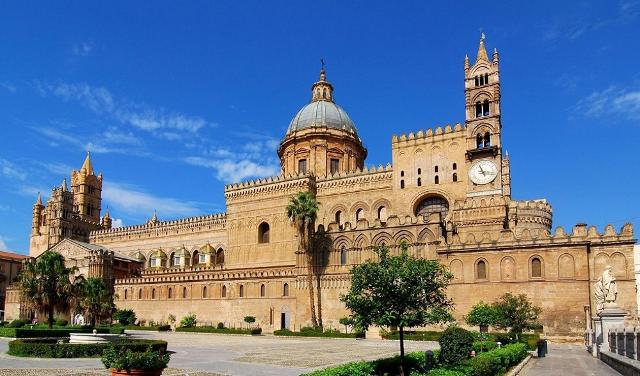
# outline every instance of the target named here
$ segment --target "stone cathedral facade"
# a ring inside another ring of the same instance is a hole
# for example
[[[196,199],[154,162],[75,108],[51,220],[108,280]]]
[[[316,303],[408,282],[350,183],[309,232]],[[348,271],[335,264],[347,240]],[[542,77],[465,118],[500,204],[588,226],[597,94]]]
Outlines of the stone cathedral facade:
[[[320,204],[316,230],[331,241],[314,256],[317,287],[325,326],[339,327],[338,319],[348,314],[338,297],[348,289],[350,267],[374,256],[373,247],[385,245],[397,252],[403,241],[414,256],[440,260],[455,275],[447,292],[455,303],[455,316],[460,320],[477,301],[490,302],[506,292],[525,293],[543,309],[542,320],[545,332],[552,335],[581,334],[590,315],[595,313],[592,286],[607,265],[611,265],[618,282],[619,304],[630,312],[635,312],[636,300],[633,260],[634,233],[630,223],[616,230],[609,224],[602,233],[582,223],[570,229],[552,228],[552,206],[545,199],[517,200],[512,197],[510,162],[502,144],[500,61],[496,50],[489,56],[481,39],[475,61],[464,60],[465,121],[391,137],[392,163],[381,167],[365,167],[367,151],[350,116],[335,102],[334,89],[322,69],[319,80],[312,85],[311,100],[294,117],[278,148],[282,171],[279,176],[225,186],[226,213],[163,221],[154,216],[145,224],[112,229],[108,213],[100,218],[101,175],[95,176],[90,159],[72,175],[70,191],[64,186],[56,189],[45,207],[39,200],[34,207],[31,247],[33,257],[66,238],[122,255],[121,260],[142,266],[141,273],[134,266],[114,281],[118,307],[134,309],[140,319],[165,323],[170,313],[179,318],[194,312],[200,322],[240,325],[244,316],[252,315],[266,332],[284,327],[295,328],[310,324],[305,257],[297,252],[296,232],[284,210],[290,197],[300,191],[314,191]]]

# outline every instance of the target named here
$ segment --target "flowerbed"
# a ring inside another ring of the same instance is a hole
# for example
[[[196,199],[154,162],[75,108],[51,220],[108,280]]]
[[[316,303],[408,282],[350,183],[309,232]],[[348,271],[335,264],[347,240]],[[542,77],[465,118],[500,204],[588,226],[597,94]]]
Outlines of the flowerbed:
[[[468,359],[454,366],[445,367],[436,363],[436,368],[428,372],[424,370],[425,354],[421,352],[408,353],[405,358],[405,374],[413,376],[494,376],[503,374],[506,370],[520,363],[527,355],[527,346],[523,343],[517,343],[494,349],[480,354],[474,358]],[[398,373],[401,358],[397,357],[381,359],[373,361],[358,361],[305,374],[307,376],[371,376],[394,375]],[[439,350],[434,350],[434,359],[439,359]]]
[[[63,340],[53,339],[18,339],[9,342],[9,347],[8,354],[16,356],[27,357],[58,358],[70,358],[93,357],[101,356],[109,344],[108,343],[88,344],[71,344]],[[159,340],[129,339],[115,345],[115,347],[124,350],[128,349],[135,352],[144,352],[150,347],[156,351],[165,352],[167,347],[167,342]]]
[[[176,328],[176,332],[193,332],[212,333],[229,334],[233,334],[258,335],[262,333],[262,329],[260,328],[245,329],[227,328],[221,328],[210,326],[202,326],[198,327],[180,327]]]
[[[345,333],[335,330],[330,330],[324,331],[307,329],[303,328],[300,332],[295,332],[287,329],[283,329],[274,331],[274,336],[291,336],[314,337],[319,337],[342,338],[364,338],[364,333],[360,332],[354,333]]]

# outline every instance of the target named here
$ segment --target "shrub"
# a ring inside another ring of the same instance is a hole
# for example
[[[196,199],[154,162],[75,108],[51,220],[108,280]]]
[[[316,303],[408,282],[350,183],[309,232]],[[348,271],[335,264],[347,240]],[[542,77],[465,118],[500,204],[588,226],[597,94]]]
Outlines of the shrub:
[[[509,368],[514,366],[527,357],[527,345],[523,343],[519,343],[515,344],[512,344],[477,355],[471,362],[473,372],[473,376],[492,376],[500,374],[504,372]]]
[[[27,357],[56,358],[65,358],[94,357],[102,355],[109,344],[104,343],[90,344],[71,344],[67,342],[59,343],[60,339],[39,339],[35,340],[25,339],[18,339],[9,342],[9,347],[8,354],[16,356]],[[120,349],[124,349],[136,352],[146,351],[150,347],[155,351],[162,352],[166,352],[167,342],[158,340],[130,339],[119,343],[114,346]]]
[[[411,376],[467,376],[464,372],[460,371],[440,368],[436,369],[434,369],[426,373],[419,373],[413,372],[412,371]]]
[[[332,330],[330,329],[324,332],[319,329],[309,328],[302,328],[300,332],[294,332],[288,329],[282,329],[274,331],[274,336],[290,336],[313,337],[322,337],[345,338],[364,338],[364,332],[347,333],[349,334],[343,333],[337,330]]]
[[[175,315],[171,314],[168,315],[168,320],[169,324],[174,324],[177,320]]]
[[[373,362],[358,361],[322,370],[315,371],[304,375],[306,376],[366,376],[375,375],[375,368]]]
[[[440,361],[446,364],[451,364],[449,365],[457,364],[470,357],[470,354],[473,349],[473,343],[474,339],[471,332],[456,326],[449,326],[443,333],[439,341],[441,351],[440,354]]]
[[[28,322],[25,320],[17,319],[12,321],[7,325],[6,326],[10,328],[19,328],[25,326]]]
[[[134,352],[128,349],[118,348],[110,344],[106,349],[101,359],[105,367],[120,370],[142,369],[145,370],[155,370],[167,368],[170,358],[169,354],[162,352],[155,351],[150,347],[145,352]]]
[[[208,333],[231,334],[243,334],[247,335],[249,334],[254,335],[258,335],[262,333],[262,329],[260,328],[245,329],[227,328],[221,328],[210,326],[201,326],[199,327],[180,327],[176,328],[176,332],[197,332]]]
[[[171,326],[167,324],[163,325],[159,325],[157,328],[158,331],[169,331],[171,330]]]
[[[484,352],[492,350],[496,348],[497,348],[497,343],[493,341],[477,341],[473,342],[473,349],[476,353],[477,354],[481,352]]]
[[[218,322],[217,327],[217,329],[224,329],[225,327],[223,322]]]
[[[112,317],[113,319],[118,321],[121,325],[125,326],[134,324],[136,320],[136,316],[135,312],[131,309],[122,309],[120,310],[116,310]]]
[[[248,323],[249,324],[254,323],[256,320],[257,319],[253,316],[245,316],[244,318],[244,322]]]
[[[54,325],[59,326],[67,326],[68,324],[68,320],[59,318],[55,320]]]
[[[197,322],[197,319],[195,314],[189,314],[181,319],[180,326],[184,328],[188,328],[195,327]]]
[[[426,341],[439,341],[440,338],[443,332],[435,331],[405,331],[404,336],[405,340]],[[399,332],[395,330],[393,331],[382,331],[381,334],[382,338],[387,339],[399,340]]]

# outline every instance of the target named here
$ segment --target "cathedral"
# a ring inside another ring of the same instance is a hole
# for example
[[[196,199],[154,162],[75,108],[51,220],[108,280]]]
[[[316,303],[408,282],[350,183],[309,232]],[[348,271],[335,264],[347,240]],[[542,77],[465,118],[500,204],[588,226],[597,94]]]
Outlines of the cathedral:
[[[464,58],[464,122],[391,137],[392,162],[386,166],[366,167],[367,150],[353,120],[337,102],[323,65],[318,81],[311,86],[311,100],[295,114],[277,149],[282,169],[279,176],[225,185],[226,212],[165,221],[155,215],[144,224],[113,228],[108,212],[101,216],[102,175],[95,174],[89,154],[80,170],[72,172],[70,190],[65,180],[44,206],[39,198],[33,208],[30,254],[33,258],[49,248],[64,250],[76,260],[100,260],[93,270],[112,279],[118,308],[132,308],[142,321],[167,322],[169,314],[179,318],[194,312],[201,324],[241,325],[244,316],[253,316],[266,333],[281,328],[298,329],[311,323],[306,258],[297,249],[296,231],[285,211],[289,199],[298,192],[310,190],[321,204],[315,230],[326,239],[328,246],[316,249],[312,267],[319,308],[325,327],[340,327],[338,320],[348,314],[339,297],[350,288],[349,268],[375,256],[374,247],[385,245],[397,253],[403,242],[414,256],[440,260],[454,275],[446,294],[455,301],[454,315],[459,321],[479,301],[491,302],[506,292],[523,293],[542,309],[541,322],[546,335],[582,335],[591,316],[598,312],[591,288],[607,265],[612,267],[619,291],[618,305],[630,312],[637,312],[633,260],[634,235],[631,223],[617,230],[608,224],[600,234],[595,227],[577,223],[572,229],[552,228],[553,207],[545,199],[515,200],[512,195],[509,158],[502,145],[500,60],[496,49],[489,55],[482,37],[474,61]],[[7,315],[20,313],[18,294],[8,295]]]

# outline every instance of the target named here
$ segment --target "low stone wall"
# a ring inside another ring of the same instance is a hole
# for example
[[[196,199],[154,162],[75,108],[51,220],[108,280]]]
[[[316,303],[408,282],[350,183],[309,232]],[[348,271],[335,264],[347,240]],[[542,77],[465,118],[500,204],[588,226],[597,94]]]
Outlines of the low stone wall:
[[[600,351],[600,359],[605,363],[611,367],[622,375],[627,376],[640,376],[640,361],[628,358],[624,356],[608,351]]]

